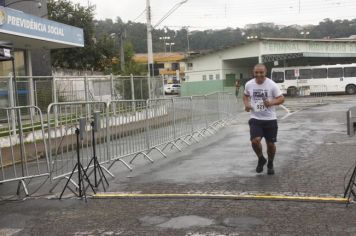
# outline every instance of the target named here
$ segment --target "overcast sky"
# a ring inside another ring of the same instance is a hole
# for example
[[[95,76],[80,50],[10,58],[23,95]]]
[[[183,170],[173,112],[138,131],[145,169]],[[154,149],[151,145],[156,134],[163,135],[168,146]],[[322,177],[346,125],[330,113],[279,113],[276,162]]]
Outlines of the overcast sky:
[[[190,26],[191,30],[213,29],[217,29],[229,27],[243,27],[247,24],[263,22],[273,22],[277,24],[286,25],[298,24],[302,25],[311,24],[316,24],[326,18],[337,19],[351,19],[356,18],[356,0],[189,0],[163,22],[160,27],[168,26],[180,28],[184,26]],[[96,6],[96,18],[101,19],[110,18],[114,20],[119,16],[124,21],[132,20],[145,23],[146,21],[144,13],[138,18],[145,8],[146,0],[72,0],[70,1],[84,5],[92,4]],[[152,16],[152,25],[154,25],[176,4],[183,0],[151,0]]]

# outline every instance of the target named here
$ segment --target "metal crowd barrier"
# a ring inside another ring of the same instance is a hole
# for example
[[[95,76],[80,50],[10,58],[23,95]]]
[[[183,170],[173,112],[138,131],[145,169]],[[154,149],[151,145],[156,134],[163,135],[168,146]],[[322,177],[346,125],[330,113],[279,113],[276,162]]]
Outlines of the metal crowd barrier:
[[[241,107],[243,110],[244,106],[242,103],[242,98],[234,98],[236,99],[231,98],[231,95],[227,93],[220,93],[219,96],[219,106],[220,120],[222,120],[222,122],[229,121],[230,121],[236,118],[236,114],[240,112],[241,112]]]
[[[38,177],[49,176],[50,172],[49,164],[47,154],[47,148],[44,125],[41,110],[35,106],[20,106],[22,107],[0,108],[1,114],[5,114],[6,119],[2,116],[0,130],[0,141],[1,145],[0,152],[0,183],[15,181],[19,181],[17,192],[19,194],[21,184],[26,195],[29,194],[25,180]]]
[[[92,101],[51,103],[47,110],[47,128],[43,125],[41,110],[35,106],[7,108],[0,110],[7,118],[2,120],[6,127],[0,127],[0,139],[3,134],[0,153],[0,183],[10,181],[19,180],[27,191],[24,179],[46,175],[57,181],[52,189],[56,187],[59,182],[70,175],[76,163],[76,142],[75,129],[80,128],[79,119],[84,119],[86,123],[83,138],[80,143],[82,165],[86,168],[93,156],[92,143],[95,142],[97,157],[99,162],[103,167],[106,172],[113,176],[109,171],[118,161],[129,169],[133,169],[131,165],[137,157],[141,156],[151,162],[154,162],[150,155],[152,151],[158,152],[163,158],[167,157],[165,152],[167,148],[176,149],[180,151],[186,146],[199,142],[200,138],[213,134],[221,127],[227,124],[237,113],[239,109],[235,95],[226,93],[214,93],[204,96],[198,96],[163,99],[135,100],[112,100],[108,102],[98,102]],[[100,113],[100,125],[93,141],[91,136],[93,117],[93,113]],[[79,186],[71,179],[71,183],[76,187]],[[129,162],[124,158],[130,158]]]
[[[148,137],[150,150],[152,148],[157,148],[165,144],[163,151],[167,145],[171,144],[179,150],[181,149],[174,143],[176,136],[175,124],[176,116],[173,99],[155,99],[153,100],[148,100],[148,108],[152,110],[155,118],[148,122]]]
[[[147,108],[147,100],[120,100],[118,101],[111,101],[108,106],[108,117],[109,137],[108,146],[110,149],[110,154],[109,158],[112,162],[109,168],[117,161],[122,162],[128,169],[133,170],[128,163],[122,159],[128,156],[142,154],[150,161],[153,162],[145,153],[149,148],[149,141],[147,129],[149,120],[154,118],[153,110]]]
[[[323,85],[305,85],[301,86],[298,86],[293,96],[288,96],[286,99],[285,106],[286,106],[292,109],[296,109],[313,106],[316,105],[324,104],[326,99],[328,95],[327,86]]]
[[[93,155],[92,144],[93,142],[91,132],[92,128],[90,124],[93,120],[93,112],[100,112],[100,127],[96,133],[95,141],[96,147],[96,153],[98,161],[101,164],[109,162],[108,156],[107,127],[107,104],[104,102],[65,102],[63,103],[54,103],[50,104],[47,111],[48,120],[48,149],[51,166],[51,176],[52,180],[59,179],[58,183],[69,175],[76,163],[76,140],[75,129],[79,127],[79,119],[83,117],[86,121],[86,124],[84,128],[83,139],[80,144],[81,152],[81,162],[84,167],[88,165]],[[72,184],[77,185],[71,180]]]
[[[192,139],[196,142],[198,142],[194,135],[193,117],[192,104],[192,97],[182,97],[180,98],[174,98],[173,103],[174,103],[175,115],[175,120],[174,124],[175,128],[175,140],[180,143],[187,145],[189,145]]]
[[[204,137],[205,133],[213,134],[213,132],[207,127],[209,127],[208,123],[208,119],[206,115],[207,111],[207,105],[206,96],[192,96],[192,111],[193,115],[192,116],[193,130],[193,134],[197,136],[198,137]]]

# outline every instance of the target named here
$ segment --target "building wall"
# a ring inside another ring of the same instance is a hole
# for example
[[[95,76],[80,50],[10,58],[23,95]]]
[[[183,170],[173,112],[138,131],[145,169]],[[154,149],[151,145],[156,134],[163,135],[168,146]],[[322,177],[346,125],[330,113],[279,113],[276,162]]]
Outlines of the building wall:
[[[186,72],[185,73],[187,82],[202,81],[203,81],[203,76],[205,75],[206,76],[206,80],[209,80],[209,76],[213,75],[215,81],[217,79],[216,76],[218,73],[220,80],[223,76],[222,69],[222,64],[221,55],[217,53],[213,53],[213,54],[206,55],[201,57],[191,59],[187,61],[187,63],[191,63],[193,64],[192,68],[187,68]]]
[[[261,54],[274,54],[295,53],[299,53],[303,52],[312,53],[330,53],[334,54],[343,53],[356,53],[356,42],[337,42],[337,40],[333,41],[318,41],[320,42],[312,41],[277,41],[279,40],[269,41],[265,40],[260,42],[261,46]]]
[[[221,52],[222,58],[223,60],[236,59],[244,58],[259,57],[259,56],[261,52],[260,45],[261,45],[259,41],[254,41],[256,42],[251,42],[248,44],[243,45],[224,50],[224,51]]]
[[[187,82],[183,82],[181,85],[181,96],[182,96],[205,95],[210,93],[217,92],[223,92],[221,91],[234,93],[235,91],[235,87],[229,86],[230,87],[225,86],[224,80],[211,80],[209,81],[201,81]]]
[[[241,60],[224,60],[223,62],[224,74],[225,74],[224,78],[226,79],[229,75],[234,74],[236,75],[236,79],[244,79],[251,78],[253,74],[252,73],[252,69],[257,62],[258,62],[258,58],[254,58],[254,60],[249,59],[249,60],[246,59],[244,63],[241,63]]]
[[[206,93],[224,89],[221,84],[231,86],[235,80],[242,78],[246,80],[252,77],[252,69],[255,64],[262,61],[262,55],[288,54],[301,53],[306,53],[306,57],[294,59],[287,59],[280,61],[283,65],[294,64],[300,65],[331,64],[335,64],[343,62],[350,62],[356,58],[356,41],[341,41],[335,40],[331,41],[305,40],[307,41],[291,39],[286,40],[276,39],[263,39],[250,42],[246,44],[234,47],[204,55],[188,58],[187,63],[192,63],[194,67],[186,69],[186,82],[183,87],[183,94]],[[215,75],[218,75],[219,80],[223,80],[226,82],[213,82],[208,79],[217,80]],[[274,66],[272,62],[266,64],[269,69]],[[205,83],[198,83],[199,81]]]
[[[261,49],[260,47],[261,45],[259,41],[251,42],[247,44],[219,51],[210,54],[199,56],[195,58],[188,59],[187,63],[193,63],[193,70],[186,70],[186,77],[188,78],[187,82],[202,81],[205,74],[207,81],[210,75],[214,75],[214,80],[216,80],[216,75],[219,74],[219,79],[226,79],[226,75],[236,74],[236,78],[240,78],[240,72],[245,77],[249,75],[250,67],[248,66],[243,66],[237,67],[236,62],[230,62],[229,60],[239,59],[246,58],[259,58]]]

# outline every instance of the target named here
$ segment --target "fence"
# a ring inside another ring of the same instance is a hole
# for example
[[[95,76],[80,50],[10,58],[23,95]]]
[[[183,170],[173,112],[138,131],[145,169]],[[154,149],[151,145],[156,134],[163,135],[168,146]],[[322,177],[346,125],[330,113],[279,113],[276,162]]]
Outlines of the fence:
[[[44,176],[49,176],[50,171],[49,164],[47,157],[48,152],[45,138],[45,130],[42,118],[41,110],[37,107],[33,106],[21,106],[23,107],[1,108],[1,114],[5,114],[6,118],[1,120],[0,135],[0,141],[1,145],[0,152],[0,183],[12,181],[20,181],[26,194],[28,195],[28,191],[24,180]]]
[[[134,100],[115,100],[108,103],[105,111],[103,102],[94,102],[88,103],[84,102],[51,104],[48,111],[48,118],[51,136],[49,142],[50,155],[53,165],[52,178],[59,178],[68,175],[75,162],[74,156],[73,135],[74,129],[77,125],[79,117],[86,117],[91,120],[93,110],[99,110],[107,117],[102,119],[102,131],[107,133],[102,135],[104,141],[96,144],[103,149],[101,163],[111,163],[109,169],[118,161],[125,165],[128,169],[132,170],[131,164],[140,154],[152,163],[153,161],[148,154],[155,150],[160,153],[162,157],[166,157],[164,150],[170,145],[181,151],[180,145],[190,145],[192,140],[196,141],[199,137],[214,133],[218,124],[222,122],[221,118],[227,120],[232,118],[231,112],[237,112],[237,109],[232,109],[236,103],[236,98],[232,95],[216,93],[211,95],[164,99]],[[91,141],[85,139],[86,144],[82,144],[84,164],[88,162],[91,156],[91,152],[86,150],[91,146]],[[219,110],[215,109],[218,103],[224,104]],[[126,157],[133,157],[130,161],[125,160]],[[69,165],[68,157],[73,160]],[[85,106],[98,106],[89,108]],[[60,133],[55,133],[53,129]],[[218,98],[222,101],[217,102]]]
[[[326,99],[328,95],[327,86],[325,85],[309,85],[307,86],[299,86],[291,89],[287,91],[288,96],[287,96],[285,104],[288,107],[293,110],[311,106],[324,104]]]
[[[153,111],[147,108],[147,100],[124,101],[111,101],[109,104],[108,115],[109,139],[108,145],[110,148],[109,160],[113,162],[120,161],[128,168],[132,170],[129,164],[123,160],[123,158],[132,155],[143,153],[148,149],[147,128],[147,122],[154,117]],[[151,161],[153,160],[147,158]]]
[[[55,77],[49,76],[16,76],[18,104],[20,106],[35,105],[43,111],[47,111],[47,108],[50,103],[82,101],[103,101],[107,102],[112,100],[127,99],[133,100],[138,99],[159,98],[163,96],[163,79],[156,77],[148,79],[147,77],[139,76],[112,76],[114,75],[102,76],[59,76]],[[9,76],[5,77],[0,77],[0,107],[14,107],[15,94],[13,81],[13,77]],[[148,91],[152,91],[150,95]]]
[[[106,120],[107,104],[104,102],[67,102],[63,103],[53,103],[49,105],[47,113],[48,129],[48,143],[49,157],[51,164],[51,175],[52,179],[57,179],[69,175],[76,163],[75,154],[76,156],[76,142],[75,129],[78,128],[79,119],[82,118],[86,120],[85,131],[81,130],[83,133],[83,139],[80,144],[81,152],[81,161],[84,167],[88,164],[93,156],[92,146],[94,141],[96,144],[96,150],[99,163],[104,163],[107,161],[107,157],[106,132],[107,124]],[[92,128],[90,124],[93,120],[93,113],[98,111],[101,115],[100,128],[97,133],[95,141],[93,140],[91,134]]]
[[[199,142],[199,139],[207,135],[215,133],[218,129],[235,116],[238,110],[235,95],[224,93],[214,93],[204,96],[198,96],[163,99],[133,100],[87,101],[50,103],[47,110],[47,127],[43,124],[41,111],[38,107],[32,106],[5,108],[0,111],[8,118],[1,121],[8,126],[2,129],[3,138],[0,153],[1,174],[0,183],[18,180],[22,183],[27,194],[25,179],[48,175],[53,180],[57,180],[55,186],[62,180],[70,175],[76,163],[76,149],[77,145],[75,131],[79,126],[79,119],[85,120],[83,136],[80,144],[82,166],[92,168],[88,165],[93,156],[93,144],[95,143],[97,157],[106,172],[113,176],[110,171],[118,161],[132,171],[134,161],[140,156],[153,163],[151,152],[155,151],[160,154],[163,158],[167,157],[166,151],[167,147],[175,148],[180,151],[186,146]],[[100,113],[99,127],[93,140],[92,134],[93,128],[92,124],[94,113]],[[72,185],[77,186],[75,182],[71,180]],[[7,146],[3,144],[7,142]]]

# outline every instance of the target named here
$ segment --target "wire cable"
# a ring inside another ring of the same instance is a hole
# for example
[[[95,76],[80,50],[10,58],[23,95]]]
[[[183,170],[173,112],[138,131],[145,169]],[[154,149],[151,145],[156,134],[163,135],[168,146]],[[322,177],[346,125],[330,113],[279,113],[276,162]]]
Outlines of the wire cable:
[[[140,18],[146,11],[146,9],[145,9],[133,20],[132,21],[134,22]]]

